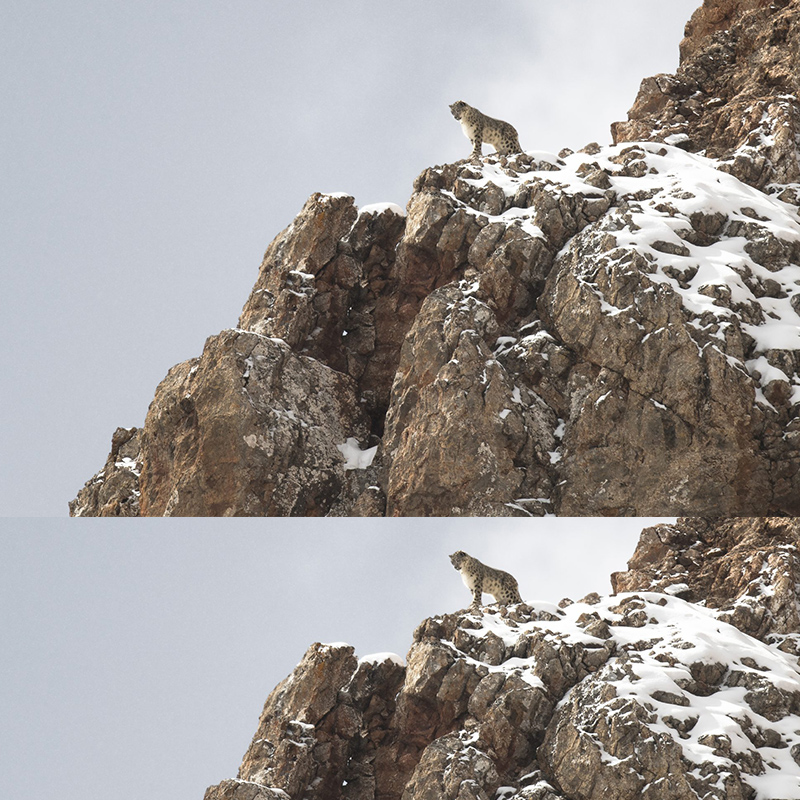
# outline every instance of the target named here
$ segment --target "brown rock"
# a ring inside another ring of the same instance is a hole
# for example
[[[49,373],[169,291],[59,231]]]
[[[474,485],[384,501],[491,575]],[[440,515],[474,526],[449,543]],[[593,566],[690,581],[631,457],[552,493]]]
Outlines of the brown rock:
[[[141,438],[142,430],[135,428],[118,428],[113,435],[111,450],[104,468],[85,484],[74,500],[69,502],[70,516],[138,516],[140,512],[140,502],[139,479],[142,467]]]
[[[226,780],[217,785],[209,787],[205,792],[204,800],[286,800],[287,795],[281,790],[239,780]]]
[[[571,798],[582,800],[600,800],[607,797],[626,798],[642,797],[648,800],[662,800],[667,797],[690,798],[692,793],[681,762],[681,750],[669,736],[653,734],[647,726],[649,716],[645,708],[634,701],[617,697],[613,688],[605,682],[605,669],[582,682],[569,696],[566,703],[559,707],[547,732],[538,756],[546,775]]]
[[[543,497],[551,492],[548,451],[555,449],[556,416],[533,393],[522,390],[494,356],[488,343],[494,341],[499,327],[490,307],[460,286],[437,290],[427,298],[406,340],[392,394],[394,399],[387,421],[383,445],[389,461],[387,514],[392,515],[509,515],[516,512],[511,502],[516,498]]]
[[[142,515],[192,516],[265,515],[319,515],[328,512],[345,484],[344,458],[336,446],[351,437],[365,441],[369,425],[360,412],[352,380],[317,361],[294,354],[284,342],[244,331],[226,331],[207,341],[202,358],[174,367],[159,387],[144,426],[142,485]]]
[[[338,693],[348,684],[358,665],[351,646],[314,644],[309,650],[293,674],[276,687],[267,700],[256,733],[239,770],[238,779],[283,789],[291,796],[306,792],[313,783],[315,797],[325,798],[332,789],[341,785],[346,764],[347,744],[337,733],[337,723],[341,727],[343,720],[330,713],[337,708]],[[348,732],[351,737],[357,728],[357,713],[350,708],[353,725]],[[321,726],[323,719],[330,724]],[[320,760],[321,751],[326,757]]]
[[[800,632],[800,613],[798,609],[800,578],[800,527],[796,519],[731,519],[714,522],[692,519],[680,519],[676,525],[659,525],[642,531],[636,551],[628,563],[629,571],[612,574],[614,592],[643,591],[664,591],[675,586],[686,585],[681,595],[696,601],[702,599],[710,606],[725,611],[723,618],[750,635],[763,640]],[[785,641],[788,648],[792,642],[791,638]]]
[[[314,194],[294,222],[271,243],[263,259],[258,278],[239,320],[239,328],[285,340],[293,350],[321,361],[334,369],[351,375],[360,385],[362,394],[370,399],[370,411],[379,406],[385,410],[386,396],[405,327],[397,328],[393,297],[397,290],[396,249],[405,226],[405,217],[391,206],[359,214],[350,196]]]
[[[402,796],[402,800],[479,800],[490,800],[501,783],[493,761],[463,734],[450,734],[434,741],[425,750]]]
[[[795,183],[800,175],[796,154],[796,137],[800,127],[800,107],[797,102],[800,61],[797,56],[800,33],[797,2],[757,0],[706,0],[689,21],[680,50],[680,65],[675,75],[660,75],[644,80],[626,121],[612,124],[614,142],[652,140],[680,142],[681,147],[721,160],[726,168],[745,182],[762,189],[771,183]]]

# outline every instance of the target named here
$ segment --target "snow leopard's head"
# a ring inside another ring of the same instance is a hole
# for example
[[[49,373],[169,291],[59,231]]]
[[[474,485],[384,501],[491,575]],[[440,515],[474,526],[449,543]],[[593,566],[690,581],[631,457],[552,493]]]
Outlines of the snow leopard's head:
[[[467,554],[464,552],[459,550],[449,556],[452,564],[456,570],[460,570],[462,564],[465,559],[468,558]]]
[[[466,103],[462,101],[457,101],[449,106],[452,114],[457,120],[460,120],[464,112],[467,107]]]

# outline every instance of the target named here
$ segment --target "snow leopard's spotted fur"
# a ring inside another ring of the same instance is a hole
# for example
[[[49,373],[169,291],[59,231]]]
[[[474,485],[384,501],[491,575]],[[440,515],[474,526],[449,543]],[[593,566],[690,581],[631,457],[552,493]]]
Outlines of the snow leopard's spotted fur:
[[[454,567],[460,572],[463,581],[473,595],[472,608],[480,607],[483,592],[492,595],[498,604],[505,605],[522,602],[516,579],[507,572],[489,567],[485,565],[477,559],[462,551],[457,551],[449,557]]]
[[[471,157],[481,157],[483,141],[493,146],[499,154],[517,153],[522,151],[516,129],[509,123],[489,117],[461,100],[450,105],[451,112],[455,118],[461,122],[462,129],[473,146]]]

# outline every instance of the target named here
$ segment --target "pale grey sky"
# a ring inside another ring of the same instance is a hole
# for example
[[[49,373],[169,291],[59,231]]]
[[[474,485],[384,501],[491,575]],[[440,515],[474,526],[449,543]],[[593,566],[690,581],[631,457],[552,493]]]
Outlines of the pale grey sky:
[[[5,0],[0,9],[0,153],[0,201],[2,384],[0,514],[65,516],[68,501],[105,461],[114,428],[142,424],[156,386],[173,364],[199,354],[206,336],[235,325],[267,244],[296,214],[313,191],[348,191],[360,204],[387,201],[406,205],[415,176],[428,166],[465,157],[470,147],[447,107],[458,98],[516,124],[525,149],[550,150],[610,141],[609,124],[625,117],[643,77],[676,68],[684,23],[700,0],[571,0],[567,2],[444,0],[306,2],[149,0],[109,3],[102,0]]]
[[[472,598],[447,557],[458,548],[516,575],[525,600],[579,599],[589,592],[610,593],[609,573],[625,568],[642,528],[654,519],[298,520],[187,520],[0,520],[0,768],[4,796],[16,800],[56,797],[60,800],[201,800],[206,786],[235,775],[269,691],[290,672],[312,642],[348,641],[360,655],[391,650],[405,657],[414,629],[425,617],[466,608]]]

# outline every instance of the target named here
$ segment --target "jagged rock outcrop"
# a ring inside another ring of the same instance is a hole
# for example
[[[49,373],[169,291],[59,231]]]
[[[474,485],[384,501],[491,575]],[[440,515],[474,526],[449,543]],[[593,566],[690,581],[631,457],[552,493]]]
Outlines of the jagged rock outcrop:
[[[209,788],[205,795],[205,800],[288,800],[289,796],[281,790],[270,788],[240,780],[228,780]]]
[[[628,563],[629,570],[612,574],[614,592],[647,591],[667,592],[721,611],[720,616],[750,635],[800,655],[800,607],[797,602],[800,583],[800,521],[796,519],[767,519],[729,519],[712,525],[702,519],[682,519],[676,524],[654,526],[643,531],[635,553]]]
[[[797,612],[800,589],[800,527],[797,520],[683,520],[645,530],[628,572],[614,575],[614,584],[641,587],[606,598],[593,593],[579,602],[517,604],[508,608],[494,606],[427,619],[417,628],[406,662],[386,653],[357,660],[351,646],[313,644],[295,671],[270,694],[236,781],[210,788],[205,799],[259,800],[258,789],[290,799],[405,800],[513,800],[703,800],[795,800],[800,797],[800,635]]]
[[[141,430],[137,428],[118,428],[112,436],[112,447],[104,468],[87,483],[74,500],[69,503],[70,515],[81,516],[85,514],[93,516],[140,516],[140,502],[139,479],[142,467],[141,442]]]
[[[201,358],[175,367],[158,389],[140,436],[140,514],[601,515],[800,515],[800,226],[797,160],[795,66],[800,38],[800,0],[789,3],[707,3],[692,18],[677,75],[646,80],[628,121],[615,125],[616,146],[589,145],[578,153],[497,155],[427,169],[417,178],[406,212],[389,203],[357,209],[348,195],[313,195],[294,222],[271,243],[236,330],[211,338]],[[97,475],[72,505],[73,514],[103,514],[115,508],[97,489],[107,477]],[[251,370],[241,354],[254,351],[275,367]],[[758,111],[742,116],[745,102]]]
[[[615,142],[650,140],[669,142],[719,160],[720,166],[750,185],[783,193],[794,202],[800,177],[797,148],[800,131],[800,107],[797,100],[800,87],[800,19],[796,0],[706,0],[689,21],[681,48],[680,69],[673,75],[660,74],[643,81],[628,120],[611,126]]]
[[[143,515],[210,516],[251,515],[317,515],[329,510],[328,498],[342,492],[349,475],[342,468],[342,453],[335,445],[351,437],[366,439],[369,428],[351,379],[313,359],[294,353],[285,342],[241,330],[229,330],[207,340],[202,357],[174,367],[160,386],[148,413],[142,445],[141,502]]]

